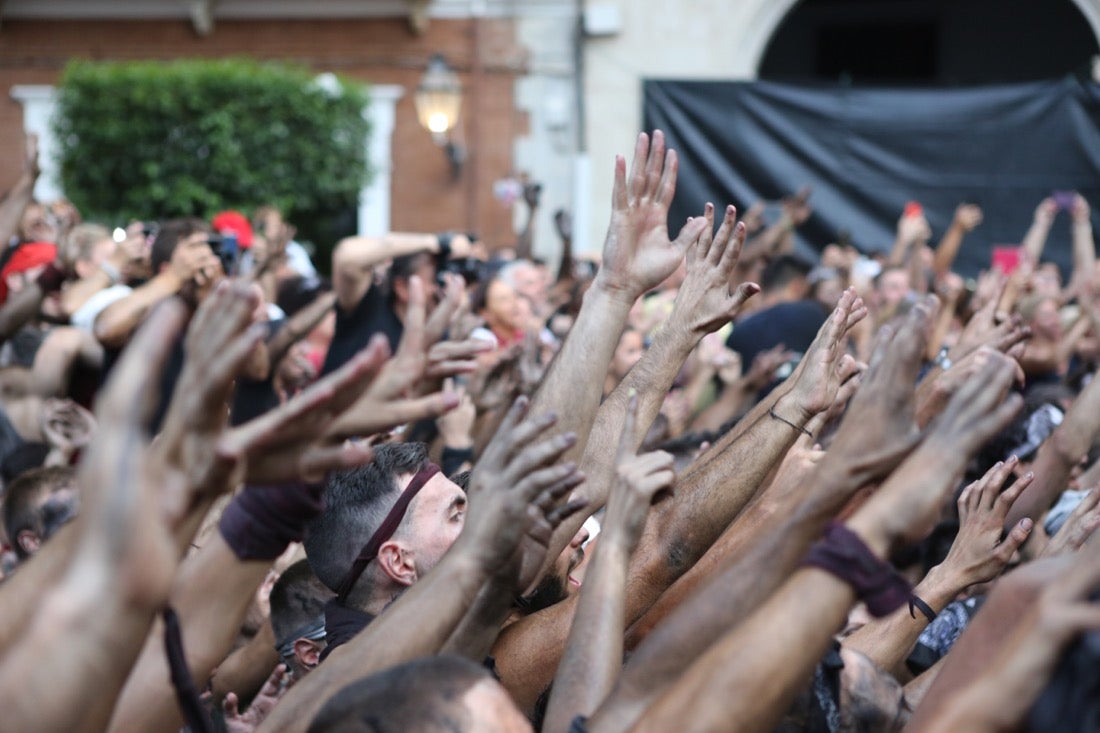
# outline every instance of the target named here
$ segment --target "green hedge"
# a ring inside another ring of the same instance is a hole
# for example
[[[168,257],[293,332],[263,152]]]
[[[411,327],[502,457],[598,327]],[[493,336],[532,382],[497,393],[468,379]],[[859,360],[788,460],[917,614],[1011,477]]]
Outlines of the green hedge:
[[[59,84],[58,112],[53,122],[60,149],[61,181],[66,194],[87,218],[112,223],[135,218],[161,218],[191,215],[206,217],[225,208],[249,209],[263,203],[273,203],[315,231],[327,228],[317,219],[328,219],[357,205],[359,191],[369,176],[364,145],[370,128],[362,113],[369,100],[364,86],[341,79],[338,93],[323,89],[309,70],[295,66],[231,59],[161,62],[71,62]]]

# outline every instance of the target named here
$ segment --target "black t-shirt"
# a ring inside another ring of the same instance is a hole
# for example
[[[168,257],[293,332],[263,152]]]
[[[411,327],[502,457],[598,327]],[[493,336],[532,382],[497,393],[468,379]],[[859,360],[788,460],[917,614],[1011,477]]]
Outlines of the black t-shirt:
[[[372,285],[353,310],[346,313],[337,305],[334,335],[321,372],[322,376],[331,373],[350,360],[367,345],[371,338],[377,333],[385,334],[389,343],[391,353],[395,352],[403,334],[403,325],[397,316],[392,303],[380,286]]]

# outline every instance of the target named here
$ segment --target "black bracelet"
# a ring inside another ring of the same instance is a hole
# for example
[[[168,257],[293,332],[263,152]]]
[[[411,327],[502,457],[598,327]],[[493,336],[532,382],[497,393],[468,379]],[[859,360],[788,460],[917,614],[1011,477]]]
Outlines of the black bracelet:
[[[919,609],[931,624],[938,616],[929,605],[916,595],[912,594],[909,599],[908,604],[911,617],[915,619],[916,615],[915,611]]]
[[[451,254],[451,245],[453,237],[453,233],[448,231],[446,232],[441,232],[436,235],[439,249],[437,256],[440,260],[445,260],[449,258]]]
[[[798,425],[782,417],[775,412],[773,408],[769,408],[769,413],[770,417],[786,424],[813,439],[813,436],[811,432],[805,428]]]

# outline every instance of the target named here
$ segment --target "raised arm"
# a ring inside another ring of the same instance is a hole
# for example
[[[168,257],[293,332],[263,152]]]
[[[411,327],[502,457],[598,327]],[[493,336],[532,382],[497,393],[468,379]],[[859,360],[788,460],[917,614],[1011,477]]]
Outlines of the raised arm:
[[[1073,269],[1070,286],[1072,291],[1080,294],[1090,292],[1096,264],[1096,254],[1090,216],[1090,208],[1088,202],[1079,194],[1075,194],[1071,211],[1072,229]]]
[[[1041,201],[1034,212],[1033,221],[1022,241],[1022,249],[1031,262],[1038,263],[1041,258],[1052,223],[1058,211],[1058,205],[1053,198],[1048,197]]]
[[[943,498],[961,474],[972,452],[1004,425],[1020,407],[1020,398],[1004,399],[1013,375],[1003,364],[995,364],[953,400],[943,419],[927,438],[847,524],[847,528],[833,527],[807,558],[808,565],[799,570],[744,623],[723,637],[648,710],[635,731],[681,730],[700,731],[723,727],[746,731],[771,731],[822,656],[857,598],[863,598],[874,613],[890,612],[907,598],[907,584],[882,560],[896,543],[919,539],[933,526]],[[851,562],[862,563],[865,585],[852,570]]]
[[[158,400],[160,378],[172,341],[186,318],[181,306],[160,310],[142,330],[120,362],[97,404],[98,433],[80,469],[79,480],[84,490],[81,512],[74,526],[77,537],[72,561],[49,592],[17,643],[8,649],[0,666],[0,698],[4,704],[6,726],[28,731],[102,731],[156,612],[166,600],[178,559],[170,530],[159,514],[159,492],[177,481],[151,453],[143,427]]]
[[[936,248],[933,264],[933,270],[936,277],[941,278],[949,273],[964,239],[965,235],[978,226],[982,220],[982,210],[975,204],[960,204],[956,209],[951,224]]]
[[[332,252],[333,287],[336,294],[338,307],[349,312],[360,302],[370,287],[373,275],[373,267],[394,258],[412,254],[425,253],[463,257],[470,252],[470,240],[463,234],[448,235],[392,232],[379,237],[355,236],[342,239]]]
[[[980,479],[966,487],[957,501],[960,519],[960,529],[943,563],[931,569],[928,574],[914,589],[914,596],[935,613],[953,601],[959,593],[974,584],[992,580],[1007,566],[1013,555],[1028,538],[1033,525],[1030,519],[1021,519],[1005,539],[1001,541],[1006,516],[1012,504],[1033,478],[1030,474],[1020,478],[1002,492],[1001,488],[1016,463],[1014,459],[996,464]],[[875,620],[865,625],[844,640],[844,646],[862,653],[883,669],[900,678],[904,660],[912,650],[920,634],[932,619],[912,608],[903,608],[887,617]]]
[[[603,250],[603,261],[595,281],[586,294],[579,314],[562,347],[532,398],[532,410],[536,412],[553,411],[561,417],[561,427],[577,434],[579,447],[570,454],[578,457],[581,449],[587,445],[601,398],[606,372],[629,311],[637,298],[661,282],[676,269],[690,244],[697,238],[705,226],[704,219],[689,220],[675,240],[670,241],[667,223],[668,212],[675,190],[678,163],[675,151],[666,151],[663,132],[655,131],[652,143],[644,133],[639,136],[629,177],[623,157],[616,156],[611,221]]]
[[[573,718],[591,714],[611,689],[622,667],[626,577],[630,558],[641,536],[654,495],[673,484],[672,457],[663,453],[651,453],[636,457],[633,445],[637,398],[632,396],[617,450],[618,472],[597,546],[588,571],[564,653],[556,675],[543,729],[543,733],[568,733]]]
[[[1067,646],[1080,634],[1100,630],[1100,608],[1093,599],[1100,584],[1100,554],[1092,548],[1069,557],[1043,562],[1043,586],[1041,591],[1022,594],[1013,599],[996,591],[956,646],[959,650],[948,656],[944,672],[956,661],[969,668],[967,676],[941,674],[929,692],[939,691],[941,698],[935,705],[920,705],[909,729],[916,733],[924,731],[963,730],[974,733],[998,733],[1019,730],[1032,706],[1048,684]],[[1003,600],[1013,605],[1014,619],[995,615]],[[972,653],[969,658],[963,655],[963,642]],[[996,645],[970,643],[982,641],[997,641]]]
[[[587,514],[593,513],[605,504],[615,468],[617,438],[622,432],[630,394],[637,394],[638,410],[631,437],[632,449],[637,450],[688,356],[703,337],[731,321],[747,299],[758,291],[758,286],[749,282],[736,287],[731,280],[744,242],[744,225],[736,222],[734,207],[728,206],[717,234],[713,235],[714,207],[707,203],[704,216],[705,226],[689,250],[687,273],[678,293],[668,325],[655,336],[654,342],[639,361],[598,409],[581,464],[582,469],[589,480],[579,493],[587,502]],[[584,520],[581,515],[564,524],[555,538],[550,557],[565,548]]]

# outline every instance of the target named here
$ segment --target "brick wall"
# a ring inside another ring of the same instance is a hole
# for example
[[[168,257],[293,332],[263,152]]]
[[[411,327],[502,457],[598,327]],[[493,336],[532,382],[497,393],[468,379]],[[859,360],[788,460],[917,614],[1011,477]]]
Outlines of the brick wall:
[[[510,211],[491,197],[492,181],[513,173],[513,141],[524,132],[525,119],[514,109],[514,81],[523,68],[524,54],[516,44],[512,20],[432,20],[424,36],[414,37],[404,19],[344,19],[317,21],[218,21],[211,36],[199,38],[186,21],[4,21],[0,28],[0,134],[0,190],[7,190],[18,175],[22,145],[22,107],[7,93],[15,84],[53,84],[69,58],[114,60],[234,56],[295,60],[321,71],[330,70],[375,83],[403,85],[407,92],[398,104],[392,148],[393,162],[391,223],[395,230],[432,231],[449,228],[477,230],[491,244],[509,244],[513,239]],[[466,94],[458,134],[469,153],[461,178],[452,181],[448,160],[417,122],[412,94],[429,57],[438,51],[459,71]]]

